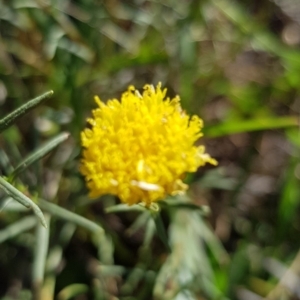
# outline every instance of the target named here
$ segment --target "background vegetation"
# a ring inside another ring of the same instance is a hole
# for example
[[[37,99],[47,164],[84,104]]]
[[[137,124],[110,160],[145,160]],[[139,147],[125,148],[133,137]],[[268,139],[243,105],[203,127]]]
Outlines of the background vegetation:
[[[21,160],[51,138],[67,130],[71,135],[48,155],[19,174],[13,185],[31,198],[40,197],[87,219],[104,228],[105,235],[81,225],[66,214],[53,213],[45,208],[49,231],[42,230],[30,212],[23,210],[1,190],[0,235],[0,297],[5,300],[18,299],[127,299],[238,299],[242,300],[271,299],[300,299],[300,248],[299,188],[300,170],[298,117],[300,108],[300,5],[297,0],[245,0],[147,1],[141,0],[117,1],[0,0],[0,119],[27,101],[49,90],[54,90],[54,95],[0,134],[0,168],[2,176],[8,176]],[[105,211],[119,202],[112,197],[104,197],[95,201],[88,199],[83,180],[78,171],[80,155],[79,135],[94,105],[93,96],[98,94],[103,100],[119,96],[131,83],[140,89],[146,82],[155,84],[159,81],[168,88],[170,96],[180,94],[183,106],[189,113],[201,115],[205,123],[205,143],[208,152],[220,162],[218,168],[208,167],[189,177],[190,190],[186,199],[172,199],[162,208],[162,217],[172,252],[168,251],[157,235],[153,221],[147,212],[133,211]]]

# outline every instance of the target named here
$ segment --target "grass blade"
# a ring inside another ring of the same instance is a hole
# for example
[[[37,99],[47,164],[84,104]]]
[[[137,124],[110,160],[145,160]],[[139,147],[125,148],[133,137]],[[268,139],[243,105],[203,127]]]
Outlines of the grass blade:
[[[245,120],[237,121],[233,121],[205,128],[204,133],[206,137],[219,137],[238,133],[255,131],[276,129],[292,127],[298,126],[299,124],[298,118],[293,116],[289,116],[285,117],[280,117],[276,118],[274,117],[268,118],[254,119],[243,121]]]
[[[29,111],[37,106],[37,105],[51,97],[53,95],[53,91],[51,90],[31,100],[30,100],[12,112],[2,119],[0,121],[0,133],[10,126],[19,118],[25,114]]]

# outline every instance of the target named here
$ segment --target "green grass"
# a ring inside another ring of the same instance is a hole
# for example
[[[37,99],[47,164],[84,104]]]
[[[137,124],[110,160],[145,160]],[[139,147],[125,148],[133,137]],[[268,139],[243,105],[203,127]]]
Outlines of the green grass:
[[[120,299],[124,300],[175,299],[249,299],[249,294],[264,298],[271,292],[270,299],[282,299],[275,294],[286,293],[286,289],[278,283],[283,274],[278,275],[280,265],[299,273],[298,261],[300,220],[299,215],[299,116],[300,74],[299,29],[299,23],[279,1],[198,0],[194,1],[94,1],[82,0],[74,1],[0,0],[0,203],[0,300],[49,299]],[[150,213],[141,207],[126,209],[112,196],[91,200],[78,169],[80,158],[80,133],[95,106],[93,98],[97,94],[103,101],[118,97],[131,84],[141,89],[147,82],[156,85],[160,80],[171,97],[179,93],[183,108],[189,113],[198,114],[204,121],[205,144],[208,152],[219,161],[219,167],[202,169],[187,178],[191,188],[187,196],[177,199],[167,199],[157,220]],[[51,90],[55,92],[50,98],[28,109],[28,101]],[[294,289],[285,299],[293,299]],[[38,218],[30,211],[25,207],[31,207]],[[39,220],[49,228],[41,226]]]

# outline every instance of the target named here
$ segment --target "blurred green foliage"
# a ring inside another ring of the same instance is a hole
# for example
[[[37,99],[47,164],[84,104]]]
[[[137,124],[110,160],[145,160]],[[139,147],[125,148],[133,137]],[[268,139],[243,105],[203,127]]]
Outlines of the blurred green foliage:
[[[0,135],[0,174],[7,177],[21,161],[46,141],[64,131],[71,132],[71,137],[42,159],[28,167],[18,178],[16,185],[25,195],[39,196],[83,217],[75,223],[67,221],[74,218],[62,210],[58,218],[46,216],[49,227],[47,234],[43,233],[31,215],[0,191],[0,300],[21,299],[121,299],[125,300],[144,299],[300,299],[298,283],[300,274],[299,252],[300,242],[299,194],[300,164],[299,154],[300,68],[300,3],[296,0],[237,0],[155,1],[133,0],[128,1],[50,0],[0,0],[0,119],[27,101],[49,90],[55,91],[53,97],[23,117]],[[205,123],[205,143],[209,153],[219,161],[219,168],[201,170],[188,178],[191,187],[188,196],[163,207],[161,216],[172,252],[168,252],[156,233],[155,224],[147,211],[122,210],[105,212],[119,201],[110,196],[91,201],[78,170],[80,155],[79,135],[94,105],[93,96],[98,94],[101,99],[118,98],[130,83],[140,88],[147,82],[155,85],[159,80],[167,87],[169,96],[180,95],[184,109],[203,118]],[[105,235],[95,233],[92,229],[94,222],[105,229]],[[45,204],[41,209],[50,213],[57,208]],[[209,208],[210,214],[204,214],[201,204]],[[44,259],[45,273],[39,262]]]

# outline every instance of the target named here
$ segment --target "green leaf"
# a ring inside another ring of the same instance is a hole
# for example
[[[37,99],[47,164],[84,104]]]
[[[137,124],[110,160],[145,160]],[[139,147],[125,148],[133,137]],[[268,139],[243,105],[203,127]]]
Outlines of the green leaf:
[[[152,214],[153,220],[155,224],[157,232],[158,235],[161,240],[165,246],[169,253],[170,251],[171,253],[171,249],[168,240],[168,238],[166,230],[162,220],[160,212],[153,212]]]
[[[278,218],[278,223],[283,231],[284,232],[289,228],[290,224],[295,221],[298,216],[298,210],[300,205],[299,196],[300,198],[299,183],[299,178],[294,174],[297,174],[297,168],[299,168],[299,159],[296,155],[290,158],[288,165],[285,171],[283,181],[283,185],[281,189],[281,194],[278,212],[279,217]]]
[[[143,243],[143,246],[149,248],[154,235],[155,235],[156,228],[155,227],[155,221],[154,223],[152,219],[149,219],[146,226],[145,231]]]
[[[8,239],[12,238],[23,232],[28,230],[35,226],[37,222],[36,217],[32,216],[27,216],[19,220],[7,227],[0,231],[0,244]]]
[[[49,214],[46,214],[45,217],[47,224],[47,228],[44,228],[38,224],[36,229],[36,233],[35,252],[33,264],[32,275],[33,281],[35,288],[39,288],[42,286],[40,286],[43,282],[44,278],[46,261],[48,252],[49,241],[50,229],[50,218]]]
[[[132,205],[130,206],[126,204],[117,204],[119,205],[114,205],[107,208],[105,210],[106,213],[124,212],[133,211],[144,211],[145,209],[146,208],[140,205]]]
[[[149,211],[144,211],[144,212],[140,214],[134,222],[127,230],[127,234],[132,235],[134,234],[141,228],[149,221],[150,215]]]
[[[13,178],[23,171],[29,166],[35,162],[43,157],[53,149],[63,142],[69,137],[69,133],[65,132],[60,134],[44,144],[33,152],[33,153],[26,157],[13,171],[11,175],[12,177]]]
[[[181,209],[198,210],[201,215],[206,216],[210,214],[210,210],[209,206],[203,205],[200,206],[195,204],[190,201],[190,202],[183,200],[185,198],[181,197],[169,197],[164,200],[160,202],[160,206],[165,208],[169,208],[173,207],[174,208]]]
[[[58,300],[64,300],[73,299],[77,296],[88,292],[88,286],[85,284],[81,284],[75,283],[77,284],[73,284],[69,285],[59,292],[58,296],[57,297]]]
[[[5,192],[17,201],[26,207],[32,209],[44,227],[47,228],[47,226],[46,221],[42,212],[38,206],[30,199],[13,186],[7,181],[2,177],[0,177],[0,184]]]
[[[276,129],[291,127],[298,126],[299,124],[297,117],[291,116],[285,117],[273,117],[257,119],[233,121],[205,128],[203,133],[208,137],[217,137],[246,132],[265,130]]]
[[[221,292],[215,284],[214,267],[207,250],[207,246],[211,247],[212,243],[211,239],[215,239],[214,244],[218,243],[217,248],[222,247],[213,232],[208,237],[207,232],[209,229],[198,212],[198,211],[177,210],[171,215],[172,219],[170,223],[169,232],[169,242],[172,248],[172,252],[165,261],[157,275],[153,293],[155,298],[162,299],[174,299],[187,288],[191,291],[191,287],[193,287],[193,291],[205,293],[208,299],[224,299]],[[223,262],[227,252],[217,250],[212,253],[218,255],[217,260]],[[168,293],[168,297],[164,296]]]
[[[79,215],[50,202],[40,199],[39,204],[44,210],[48,212],[53,216],[58,217],[65,220],[76,224],[89,230],[93,232],[99,232],[101,235],[104,231],[102,227],[101,227],[97,224]]]
[[[16,120],[41,103],[49,98],[53,95],[53,91],[51,90],[31,100],[30,100],[26,103],[18,108],[2,119],[0,121],[0,133],[13,124]]]

